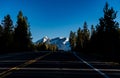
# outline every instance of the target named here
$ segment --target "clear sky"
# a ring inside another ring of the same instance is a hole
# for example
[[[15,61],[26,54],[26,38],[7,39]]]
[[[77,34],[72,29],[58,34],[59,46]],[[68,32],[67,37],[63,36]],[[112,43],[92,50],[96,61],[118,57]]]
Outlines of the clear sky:
[[[120,0],[0,0],[0,22],[4,17],[5,15],[10,14],[12,19],[15,25],[16,23],[16,17],[18,13],[20,10],[22,11],[24,15],[28,17],[28,20],[30,24],[31,31],[32,33],[33,41],[36,41],[41,38],[45,36],[47,36],[51,38],[58,37],[69,37],[69,33],[72,29],[72,31],[76,31],[78,28],[79,27],[83,27],[83,24],[85,20],[90,28],[91,24],[95,25],[100,21],[98,21],[101,16],[103,16],[103,8],[106,2],[107,1],[111,7],[112,6],[117,12],[118,10],[117,19],[116,19],[120,24]]]

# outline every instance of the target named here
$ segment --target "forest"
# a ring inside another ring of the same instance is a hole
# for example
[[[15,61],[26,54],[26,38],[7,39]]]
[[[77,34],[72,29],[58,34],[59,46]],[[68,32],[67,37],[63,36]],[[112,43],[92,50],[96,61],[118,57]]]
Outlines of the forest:
[[[106,3],[103,9],[103,14],[104,12],[103,18],[102,16],[99,20],[99,24],[95,25],[97,26],[91,25],[91,29],[88,29],[88,27],[87,22],[84,22],[83,27],[84,28],[78,28],[77,32],[72,31],[70,32],[70,36],[69,38],[70,44],[72,51],[80,52],[84,54],[88,54],[88,55],[90,54],[102,56],[100,57],[105,60],[106,59],[114,61],[119,61],[120,59],[120,32],[119,23],[115,20],[117,15],[117,11],[114,10],[113,7],[109,7],[109,5],[110,4]]]
[[[16,25],[14,27],[13,22],[9,14],[6,15],[2,21],[0,27],[0,49],[1,53],[6,52],[21,51],[31,50],[32,42],[31,33],[29,28],[29,24],[27,20],[27,18],[25,15],[24,17],[22,11],[21,11],[18,13]]]
[[[37,51],[35,50],[40,51],[56,51],[57,49],[56,45],[52,45],[44,43],[34,44],[32,41],[31,33],[30,29],[30,25],[28,21],[28,18],[27,17],[23,15],[22,11],[19,11],[18,15],[17,16],[17,21],[15,25],[13,25],[13,22],[9,14],[5,16],[0,25],[0,52],[2,53],[15,52],[30,51]]]
[[[84,22],[83,27],[84,28],[79,27],[77,31],[70,31],[69,39],[71,50],[72,51],[74,51],[78,53],[88,54],[92,54],[101,56],[104,58],[109,59],[115,61],[119,61],[120,59],[119,57],[120,53],[120,30],[119,23],[115,20],[117,16],[117,11],[114,10],[113,7],[109,7],[109,5],[110,4],[106,3],[103,9],[103,13],[104,13],[103,17],[99,18],[99,23],[96,25],[91,25],[91,29],[88,29],[88,26],[86,21]],[[19,11],[17,16],[17,20],[15,25],[13,25],[13,22],[10,15],[9,14],[5,16],[0,25],[0,51],[1,53],[16,52],[21,51],[19,52],[26,51],[55,51],[57,50],[57,46],[56,45],[52,45],[44,43],[42,43],[35,45],[32,41],[32,35],[30,29],[30,25],[27,17],[23,15],[22,11]]]

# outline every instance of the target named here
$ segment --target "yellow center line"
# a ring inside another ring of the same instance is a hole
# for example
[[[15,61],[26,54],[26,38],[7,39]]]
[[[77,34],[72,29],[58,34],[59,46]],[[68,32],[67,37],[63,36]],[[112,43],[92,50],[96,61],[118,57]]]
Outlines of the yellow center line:
[[[8,72],[8,73],[5,74],[7,75],[2,75],[0,78],[3,78],[11,74],[12,74],[12,72]]]
[[[41,59],[50,54],[51,53],[47,53],[47,54],[41,56],[34,59],[28,61],[24,63],[17,66],[11,68],[7,70],[0,73],[0,78],[3,78],[11,74],[12,74],[13,71],[18,70],[19,70],[24,67],[36,62]]]

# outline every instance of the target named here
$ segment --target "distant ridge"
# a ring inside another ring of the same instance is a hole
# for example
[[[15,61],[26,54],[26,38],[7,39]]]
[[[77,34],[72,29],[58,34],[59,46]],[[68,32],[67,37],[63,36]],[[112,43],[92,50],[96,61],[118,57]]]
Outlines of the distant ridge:
[[[69,40],[69,38],[63,37],[58,37],[51,39],[46,36],[41,39],[37,41],[36,40],[36,44],[42,43],[53,44],[57,46],[58,48],[58,50],[62,50],[67,51],[71,50]]]

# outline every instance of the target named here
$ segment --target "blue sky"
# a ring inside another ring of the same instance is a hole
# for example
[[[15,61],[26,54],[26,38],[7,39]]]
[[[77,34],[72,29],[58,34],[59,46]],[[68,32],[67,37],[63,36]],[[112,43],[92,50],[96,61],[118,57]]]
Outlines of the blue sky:
[[[47,36],[51,38],[58,37],[58,36],[63,37],[69,37],[69,33],[71,30],[74,31],[76,31],[80,26],[82,29],[84,21],[86,21],[89,27],[93,24],[94,25],[95,25],[100,22],[98,21],[101,16],[103,16],[103,8],[105,4],[106,1],[108,2],[110,6],[112,6],[117,12],[118,10],[117,19],[116,19],[119,23],[120,21],[120,0],[4,0],[0,0],[0,22],[4,17],[5,15],[10,14],[12,19],[15,25],[16,23],[16,17],[19,11],[22,10],[23,14],[28,17],[28,21],[29,21],[32,34],[33,40],[34,41],[36,41],[41,38],[45,36]]]

